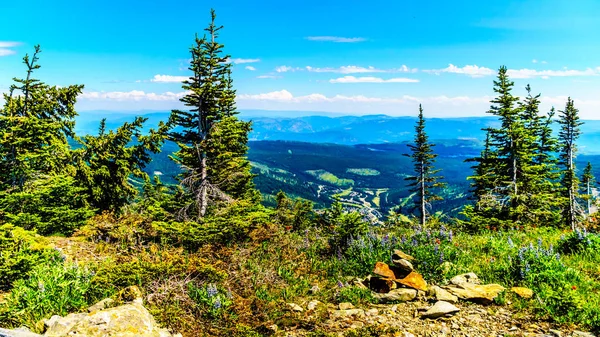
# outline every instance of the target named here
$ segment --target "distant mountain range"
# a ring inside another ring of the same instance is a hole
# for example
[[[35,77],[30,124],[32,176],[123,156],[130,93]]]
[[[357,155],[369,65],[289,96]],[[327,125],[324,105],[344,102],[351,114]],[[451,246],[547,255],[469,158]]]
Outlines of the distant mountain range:
[[[412,140],[414,132],[415,117],[393,117],[385,115],[339,116],[335,114],[321,115],[311,115],[315,112],[276,112],[262,111],[242,111],[240,118],[253,121],[253,129],[249,139],[253,141],[270,140],[279,140],[318,143],[329,143],[345,145],[365,144],[398,143]],[[480,145],[485,136],[482,129],[488,127],[499,127],[498,121],[493,117],[470,117],[466,118],[432,118],[427,120],[427,133],[432,141],[471,140],[474,146]],[[124,122],[132,120],[137,113],[125,113],[96,111],[82,113],[77,120],[77,133],[96,133],[100,119],[107,117],[107,128],[116,128]],[[578,142],[580,153],[595,154],[600,154],[600,120],[587,120],[582,127],[582,136]],[[169,112],[141,112],[137,114],[148,118],[147,127],[154,127],[161,121],[167,121]],[[558,130],[557,123],[554,128]]]

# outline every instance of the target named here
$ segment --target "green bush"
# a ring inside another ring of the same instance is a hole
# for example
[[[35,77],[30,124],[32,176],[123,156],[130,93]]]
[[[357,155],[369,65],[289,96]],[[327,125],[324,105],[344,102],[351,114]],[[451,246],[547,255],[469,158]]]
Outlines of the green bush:
[[[359,305],[373,302],[373,298],[371,290],[363,288],[352,286],[345,285],[340,282],[338,285],[339,289],[337,293],[335,298],[338,303],[346,302],[350,302],[354,305]]]
[[[43,245],[40,238],[35,236],[35,232],[25,230],[25,229],[6,224],[0,226],[0,290],[6,290],[10,289],[15,281],[26,277],[30,270],[37,264],[43,264],[50,258],[57,255],[58,252],[48,249]]]
[[[567,236],[563,236],[559,242],[558,247],[558,251],[563,254],[570,254],[579,253],[588,250],[596,250],[600,249],[600,236],[596,234],[591,234],[584,230],[577,229]]]
[[[199,287],[191,282],[188,285],[188,293],[190,297],[195,303],[202,313],[208,318],[214,319],[219,318],[229,311],[233,303],[233,296],[229,290],[226,291],[218,288],[216,284],[210,283],[205,287],[201,286]]]
[[[11,326],[19,326],[24,325],[36,331],[41,331],[43,327],[41,320],[56,315],[64,316],[70,313],[80,311],[102,297],[90,297],[91,280],[94,274],[85,268],[81,268],[73,264],[66,264],[60,259],[53,259],[49,263],[37,265],[29,274],[29,278],[18,280],[7,297],[5,302],[0,309],[0,320],[6,322]]]

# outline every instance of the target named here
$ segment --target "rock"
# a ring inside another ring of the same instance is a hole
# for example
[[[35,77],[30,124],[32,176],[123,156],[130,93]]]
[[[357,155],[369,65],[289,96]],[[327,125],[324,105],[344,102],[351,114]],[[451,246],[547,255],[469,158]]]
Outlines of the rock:
[[[395,302],[395,301],[402,302],[410,301],[414,300],[417,296],[417,290],[413,289],[403,288],[398,288],[400,289],[395,289],[387,293],[377,293],[372,296],[377,299],[382,303]]]
[[[510,290],[518,295],[519,297],[527,299],[531,298],[533,296],[533,292],[531,289],[523,287],[512,287]]]
[[[587,332],[584,332],[575,330],[572,334],[573,337],[595,337],[595,335],[591,333]]]
[[[558,330],[550,329],[549,332],[552,336],[557,337],[562,337],[562,332]]]
[[[141,305],[142,303],[143,296],[141,290],[136,286],[130,286],[120,291],[118,296],[121,301],[126,302],[135,302],[133,301],[139,302]]]
[[[433,286],[429,288],[433,294],[431,295],[433,296],[439,301],[444,301],[452,303],[457,303],[458,301],[458,297],[452,294],[446,290],[437,286]]]
[[[477,275],[471,272],[472,273],[469,273],[458,275],[454,277],[450,280],[450,283],[456,285],[461,285],[465,283],[477,284],[481,284],[481,283]]]
[[[395,280],[399,283],[405,286],[419,290],[426,291],[427,289],[427,284],[422,275],[418,273],[413,271],[403,279]]]
[[[386,293],[392,290],[397,288],[397,285],[395,281],[391,279],[374,277],[369,280],[369,288],[374,291],[380,293]]]
[[[482,304],[490,304],[497,297],[499,293],[506,289],[500,285],[496,284],[480,285],[467,282],[455,287],[449,286],[444,287],[446,290],[462,299]]]
[[[340,310],[344,310],[353,309],[354,307],[355,306],[351,303],[347,302],[342,302],[344,303],[339,303],[338,307]]]
[[[319,286],[318,285],[314,285],[309,291],[310,293],[314,295],[315,294],[319,292],[320,290]]]
[[[428,310],[424,313],[422,315],[423,318],[436,318],[444,316],[448,314],[452,314],[456,313],[460,311],[460,309],[450,303],[443,301],[438,301]]]
[[[293,311],[300,312],[304,311],[303,310],[303,308],[298,305],[294,303],[287,303],[288,308]]]
[[[368,289],[366,285],[364,284],[369,283],[365,280],[361,279],[357,277],[356,277],[352,279],[351,284],[356,287],[364,289]]]
[[[106,298],[91,306],[88,309],[89,312],[95,312],[93,311],[103,310],[113,306],[113,305],[115,301],[114,300],[110,298]]]
[[[33,333],[29,330],[26,328],[20,328],[12,330],[4,329],[0,328],[0,337],[44,337],[41,335]]]
[[[402,259],[396,259],[398,260],[393,260],[394,265],[404,270],[409,271],[409,272],[414,270],[414,269],[412,265],[408,260]]]
[[[313,300],[308,303],[307,308],[309,310],[315,310],[319,303],[322,303],[317,300]]]
[[[346,310],[333,310],[331,313],[334,318],[342,317],[357,316],[363,316],[364,314],[364,310],[360,309],[350,309]]]
[[[398,259],[404,259],[410,261],[414,261],[415,259],[415,258],[397,249],[395,249],[392,255],[392,260]]]
[[[377,262],[374,269],[373,273],[384,278],[394,280],[400,279],[406,277],[407,272],[399,268],[394,266],[390,266],[385,263],[381,262]]]
[[[75,335],[89,337],[115,336],[128,337],[174,337],[169,331],[158,327],[155,320],[145,307],[138,300],[132,303],[107,309],[95,311],[88,314],[70,314],[65,317],[55,318],[50,320],[52,325],[48,327],[44,337],[61,337]]]

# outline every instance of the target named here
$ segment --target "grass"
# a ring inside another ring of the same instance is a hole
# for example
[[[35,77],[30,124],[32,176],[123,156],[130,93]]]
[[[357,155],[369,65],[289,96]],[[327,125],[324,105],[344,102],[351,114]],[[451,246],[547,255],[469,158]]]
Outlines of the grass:
[[[314,176],[318,179],[322,181],[327,182],[333,185],[343,187],[350,186],[354,185],[354,180],[351,179],[339,178],[333,174],[324,170],[309,170],[305,172]]]
[[[367,168],[349,168],[345,171],[348,173],[350,173],[362,176],[376,176],[380,175],[380,172],[378,170]]]

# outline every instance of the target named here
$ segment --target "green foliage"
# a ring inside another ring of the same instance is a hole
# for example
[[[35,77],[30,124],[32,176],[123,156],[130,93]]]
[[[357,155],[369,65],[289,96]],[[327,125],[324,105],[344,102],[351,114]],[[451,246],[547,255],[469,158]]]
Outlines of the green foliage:
[[[42,176],[35,180],[26,182],[21,190],[17,192],[0,192],[0,218],[9,223],[28,229],[35,229],[41,234],[53,234],[58,233],[69,235],[82,226],[94,214],[94,210],[89,207],[83,188],[77,187],[74,178],[64,175],[53,175],[51,176]]]
[[[90,204],[100,211],[106,211],[119,212],[123,206],[132,201],[138,193],[138,189],[129,180],[133,177],[144,179],[148,176],[143,170],[151,160],[150,153],[158,153],[164,138],[163,134],[167,127],[161,123],[158,131],[152,129],[146,136],[140,133],[146,118],[137,117],[134,121],[125,123],[115,131],[111,130],[107,132],[105,119],[101,122],[98,136],[88,135],[78,140],[81,147],[73,152],[77,165],[77,179],[80,185],[84,187],[89,197]]]
[[[410,192],[416,193],[417,199],[416,203],[419,208],[420,220],[421,226],[425,225],[428,213],[427,207],[433,201],[442,200],[441,196],[434,193],[433,190],[443,188],[448,185],[439,181],[444,178],[436,175],[440,170],[433,167],[437,156],[433,151],[434,144],[430,143],[425,130],[425,120],[423,116],[423,110],[421,105],[419,105],[419,115],[417,123],[415,127],[415,135],[414,144],[408,144],[412,154],[406,156],[411,157],[414,165],[414,175],[404,179],[412,182],[409,184]]]
[[[82,268],[72,264],[65,264],[61,259],[56,259],[47,263],[36,266],[29,274],[29,278],[17,281],[6,299],[6,303],[0,307],[0,319],[12,326],[19,326],[24,325],[36,331],[41,331],[43,327],[41,320],[56,315],[65,316],[70,313],[79,311],[94,303],[98,299],[90,296],[93,274],[85,268]]]
[[[278,223],[282,224],[286,228],[290,228],[296,231],[304,230],[313,224],[315,216],[312,202],[298,198],[293,200],[290,199],[284,192],[280,191],[276,196],[277,203],[275,216]]]
[[[305,172],[313,176],[322,181],[327,182],[336,186],[345,187],[354,185],[354,180],[350,179],[340,178],[333,174],[324,170],[309,170]]]
[[[361,305],[373,303],[374,301],[371,290],[370,289],[352,286],[344,286],[338,289],[336,296],[336,301],[339,303],[348,302],[354,305]]]
[[[346,172],[351,173],[358,175],[365,176],[375,176],[380,175],[380,172],[377,170],[369,168],[348,168],[346,171]]]
[[[600,249],[600,236],[596,234],[591,234],[584,230],[577,229],[571,233],[567,236],[563,236],[559,242],[557,249],[560,253],[564,254],[568,254],[581,253],[587,250],[596,250]]]
[[[217,319],[222,317],[225,313],[229,311],[233,303],[233,296],[231,291],[218,288],[216,284],[209,284],[205,287],[201,286],[199,287],[191,282],[188,285],[188,293],[190,297],[195,303],[200,311],[210,319]]]
[[[0,291],[9,290],[15,281],[26,278],[31,269],[40,264],[44,264],[51,258],[56,255],[45,247],[41,241],[40,237],[36,236],[35,232],[25,230],[22,228],[6,224],[0,226]]]
[[[367,233],[368,229],[368,224],[357,210],[345,210],[343,204],[336,200],[329,209],[324,210],[321,221],[328,227],[333,235],[332,240],[332,247],[336,250],[344,250],[352,238],[356,238]]]

